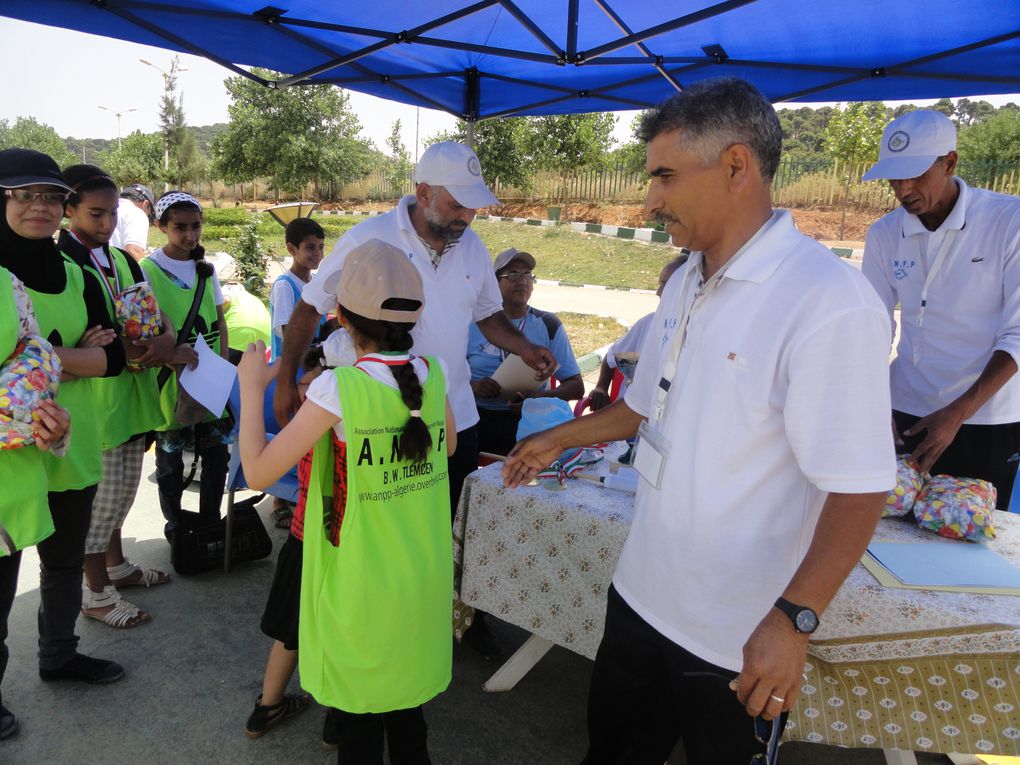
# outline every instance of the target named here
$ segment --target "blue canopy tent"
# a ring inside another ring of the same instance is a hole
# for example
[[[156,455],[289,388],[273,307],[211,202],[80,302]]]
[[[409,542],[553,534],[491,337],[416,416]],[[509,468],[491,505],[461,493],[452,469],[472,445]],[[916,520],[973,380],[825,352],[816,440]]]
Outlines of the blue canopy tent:
[[[1020,0],[729,0],[712,4],[695,0],[434,0],[430,3],[383,0],[363,3],[316,0],[277,0],[287,7],[264,6],[264,0],[2,0],[0,15],[201,55],[271,87],[325,82],[400,102],[439,109],[471,121],[486,118],[645,108],[698,79],[731,74],[753,81],[773,102],[917,99],[1020,92]],[[256,77],[237,65],[259,66],[290,74],[274,82]]]

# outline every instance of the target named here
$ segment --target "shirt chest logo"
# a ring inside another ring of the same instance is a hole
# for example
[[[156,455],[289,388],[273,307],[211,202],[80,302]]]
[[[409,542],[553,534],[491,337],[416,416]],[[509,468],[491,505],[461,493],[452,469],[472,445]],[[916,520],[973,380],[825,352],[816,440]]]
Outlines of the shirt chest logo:
[[[908,277],[915,267],[916,265],[916,260],[912,259],[905,259],[903,260],[893,260],[892,263],[894,277],[898,280],[902,280]]]

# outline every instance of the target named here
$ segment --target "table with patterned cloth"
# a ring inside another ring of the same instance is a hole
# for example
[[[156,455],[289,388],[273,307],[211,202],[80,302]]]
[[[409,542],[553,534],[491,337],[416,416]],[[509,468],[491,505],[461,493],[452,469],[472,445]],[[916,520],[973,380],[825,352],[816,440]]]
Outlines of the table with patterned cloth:
[[[1020,755],[1020,597],[882,587],[859,563],[831,603],[810,645],[801,698],[790,716],[786,738],[850,747]],[[554,643],[593,659],[602,635],[607,590],[633,515],[633,495],[572,478],[562,492],[537,486],[503,489],[499,463],[473,473],[465,484],[455,523],[455,550],[460,565],[459,597],[466,606],[479,608],[534,634],[486,685],[491,690],[509,690]],[[996,511],[997,538],[987,545],[1020,566],[1020,516]],[[926,541],[932,544],[970,544],[943,539],[900,519],[881,520],[874,539],[885,541]],[[470,617],[470,607],[457,610],[462,622]]]

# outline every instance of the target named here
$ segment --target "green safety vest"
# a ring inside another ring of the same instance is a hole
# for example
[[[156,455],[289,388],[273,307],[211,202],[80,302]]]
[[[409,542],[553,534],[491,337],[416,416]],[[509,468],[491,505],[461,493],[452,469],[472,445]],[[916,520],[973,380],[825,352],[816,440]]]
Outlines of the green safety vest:
[[[65,457],[56,457],[47,451],[42,454],[49,480],[49,491],[56,492],[81,489],[97,484],[102,476],[101,453],[101,432],[95,400],[94,378],[81,378],[61,382],[56,401],[71,414],[71,427],[67,451]],[[85,278],[83,270],[71,259],[62,255],[66,278],[65,290],[60,294],[44,293],[28,288],[42,336],[50,339],[53,332],[59,333],[59,340],[51,339],[54,346],[74,348],[87,328],[87,311],[83,297]]]
[[[321,704],[354,713],[376,713],[416,707],[444,691],[451,679],[453,560],[446,448],[444,379],[439,363],[430,358],[430,372],[424,386],[422,413],[434,443],[423,464],[396,459],[392,443],[409,416],[399,391],[375,380],[355,366],[335,369],[347,443],[345,464],[335,465],[331,432],[315,446],[305,521],[299,629],[301,683]],[[346,505],[336,547],[326,534],[333,534],[333,471],[346,468]]]
[[[0,557],[5,555],[5,548],[22,549],[37,543],[52,534],[54,529],[47,499],[47,480],[42,451],[34,446],[23,446],[18,448],[0,450],[0,484],[3,488],[0,499]],[[6,360],[18,343],[20,324],[9,271],[0,266],[0,360]]]
[[[229,348],[245,352],[249,344],[253,344],[260,340],[268,347],[271,342],[271,314],[260,298],[241,288],[229,290],[229,304],[224,312],[224,316],[228,330]]]
[[[101,446],[104,451],[120,446],[134,436],[157,428],[163,421],[156,378],[158,370],[154,369],[136,371],[126,368],[115,377],[93,379],[97,410],[101,413]],[[121,288],[126,289],[135,283],[124,252],[110,246],[109,253],[117,272]],[[90,261],[83,268],[102,284],[109,282]],[[110,318],[115,319],[114,304],[107,289],[102,289]]]
[[[140,263],[142,269],[162,311],[166,313],[177,328],[181,328],[190,310],[199,280],[197,276],[191,289],[184,289],[175,285],[169,276],[149,257]],[[186,340],[188,344],[194,345],[198,334],[202,334],[210,347],[217,352],[221,352],[221,346],[212,277],[208,277],[199,311]],[[162,412],[162,423],[154,429],[161,431],[180,429],[182,425],[174,421],[173,417],[178,396],[178,387],[176,375],[170,376],[160,392],[160,405]],[[206,421],[218,420],[219,416],[210,414],[206,417]]]

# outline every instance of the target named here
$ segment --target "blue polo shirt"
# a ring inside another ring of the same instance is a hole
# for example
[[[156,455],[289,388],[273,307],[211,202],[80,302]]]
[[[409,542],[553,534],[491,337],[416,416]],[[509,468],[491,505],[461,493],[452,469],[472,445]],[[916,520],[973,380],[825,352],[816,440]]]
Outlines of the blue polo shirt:
[[[562,324],[554,314],[529,307],[523,319],[510,320],[531,342],[550,349],[559,365],[556,374],[557,379],[565,380],[580,373],[571,345]],[[492,376],[508,354],[489,342],[473,322],[469,330],[467,358],[470,369],[472,381]],[[475,398],[478,408],[495,409],[508,409],[508,404],[503,400]]]

